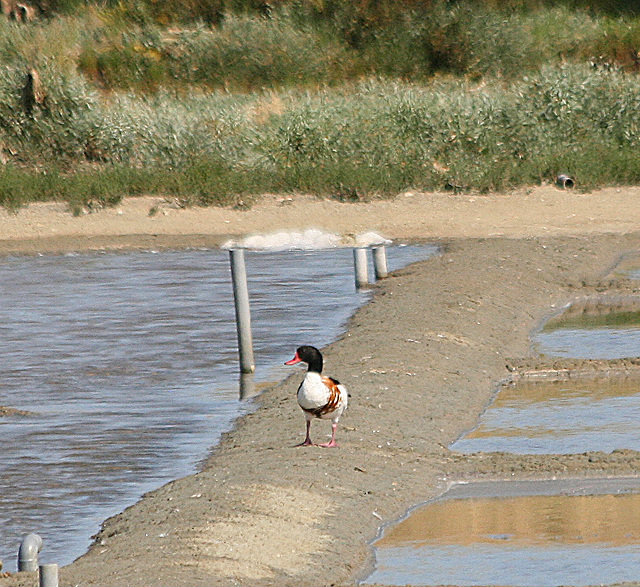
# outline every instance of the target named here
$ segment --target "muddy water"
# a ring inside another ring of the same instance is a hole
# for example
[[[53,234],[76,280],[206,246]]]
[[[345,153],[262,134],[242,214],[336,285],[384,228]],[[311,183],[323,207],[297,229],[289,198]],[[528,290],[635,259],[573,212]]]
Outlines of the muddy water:
[[[459,452],[498,451],[526,454],[562,453],[567,454],[595,451],[611,451],[624,448],[640,450],[640,378],[618,378],[614,377],[585,380],[521,382],[503,387],[490,407],[481,418],[478,427],[452,445],[451,449]]]
[[[523,382],[503,386],[492,404],[481,418],[478,427],[452,445],[451,449],[462,452],[500,451],[524,454],[562,453],[567,454],[591,451],[612,451],[616,449],[640,449],[640,379],[631,377],[601,377],[592,379],[575,379],[567,381],[545,381]],[[594,313],[575,311],[562,315],[550,322],[534,338],[541,354],[582,359],[610,359],[640,356],[640,313],[633,311]]]
[[[600,491],[617,491],[613,494],[593,494],[593,489],[583,492],[576,489],[580,482],[574,483],[568,495],[552,482],[541,482],[538,486],[518,487],[517,483],[501,483],[495,496],[480,484],[479,496],[474,498],[474,483],[465,488],[466,497],[456,496],[454,491],[412,513],[407,519],[389,529],[376,544],[377,569],[366,581],[388,585],[497,585],[534,586],[607,584],[640,579],[640,494],[637,479],[620,488],[620,482],[607,487],[607,480],[600,480]]]
[[[40,561],[66,564],[85,551],[102,520],[136,501],[144,493],[173,478],[193,472],[207,451],[249,406],[239,401],[236,338],[228,255],[223,251],[183,251],[174,252],[4,258],[0,264],[0,405],[33,412],[29,417],[9,416],[0,418],[0,556],[7,570],[14,570],[18,546],[23,534],[36,531],[45,541]],[[282,363],[300,343],[327,344],[339,335],[347,319],[368,295],[354,293],[352,251],[338,250],[307,252],[247,253],[258,383],[281,378],[285,373]],[[435,253],[433,247],[395,247],[387,249],[390,270]]]

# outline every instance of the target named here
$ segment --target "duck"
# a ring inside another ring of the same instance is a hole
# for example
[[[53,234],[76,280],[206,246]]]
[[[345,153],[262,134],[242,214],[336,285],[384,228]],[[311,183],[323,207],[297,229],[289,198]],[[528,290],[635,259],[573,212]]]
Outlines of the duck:
[[[297,446],[318,446],[329,448],[338,446],[335,439],[338,422],[348,403],[348,393],[346,387],[334,378],[322,375],[323,365],[323,358],[321,352],[313,346],[305,345],[296,349],[295,356],[290,360],[285,362],[285,365],[294,365],[301,362],[308,364],[307,372],[297,391],[297,401],[304,413],[306,420],[306,436],[304,442]],[[310,434],[311,421],[315,418],[332,420],[332,432],[330,442],[316,445],[311,441]]]

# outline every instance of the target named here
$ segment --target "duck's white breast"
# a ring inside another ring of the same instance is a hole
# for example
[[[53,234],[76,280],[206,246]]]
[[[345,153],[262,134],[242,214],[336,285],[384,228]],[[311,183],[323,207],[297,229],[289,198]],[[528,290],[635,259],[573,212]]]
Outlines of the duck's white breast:
[[[297,397],[299,405],[304,409],[309,410],[317,409],[326,405],[329,398],[330,391],[323,382],[320,374],[312,372],[308,372],[298,390]]]

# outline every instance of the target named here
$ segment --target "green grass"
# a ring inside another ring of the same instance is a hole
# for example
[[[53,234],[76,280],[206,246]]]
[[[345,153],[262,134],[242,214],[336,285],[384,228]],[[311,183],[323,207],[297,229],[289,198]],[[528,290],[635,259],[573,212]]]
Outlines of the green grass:
[[[16,185],[17,177],[36,178],[25,189],[26,199],[64,199],[78,203],[144,193],[174,195],[196,204],[234,203],[241,197],[272,191],[313,193],[344,199],[361,199],[392,195],[407,189],[498,191],[552,180],[560,172],[570,173],[583,188],[640,182],[640,158],[636,157],[640,139],[640,79],[586,66],[544,67],[541,72],[513,85],[481,85],[451,80],[429,85],[374,81],[314,92],[260,93],[246,95],[210,94],[191,96],[167,93],[142,100],[128,95],[105,100],[94,97],[90,107],[79,108],[74,89],[83,97],[93,96],[83,84],[59,83],[48,104],[31,120],[11,119],[11,109],[5,108],[2,138],[4,148],[17,163],[12,167],[10,185]],[[40,173],[27,171],[35,158]]]

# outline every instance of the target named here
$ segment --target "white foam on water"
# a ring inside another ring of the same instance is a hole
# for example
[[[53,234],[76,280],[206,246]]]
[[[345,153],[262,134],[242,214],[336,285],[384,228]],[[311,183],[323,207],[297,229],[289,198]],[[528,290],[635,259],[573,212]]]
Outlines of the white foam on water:
[[[387,244],[391,244],[391,241],[374,232],[368,232],[348,237],[342,237],[336,234],[322,231],[318,229],[309,229],[302,231],[283,231],[275,233],[248,236],[243,239],[228,241],[222,245],[222,249],[242,248],[260,251],[309,250],[329,249],[348,246],[369,246]]]
[[[363,246],[390,245],[392,241],[374,232],[370,231],[356,235],[355,240],[356,245]]]
[[[229,241],[221,247],[226,249],[235,248],[243,248],[255,250],[272,251],[295,250],[315,250],[339,247],[341,243],[341,239],[337,234],[328,233],[315,229],[308,229],[302,232],[294,231],[284,231],[262,235],[252,235],[238,241]]]

